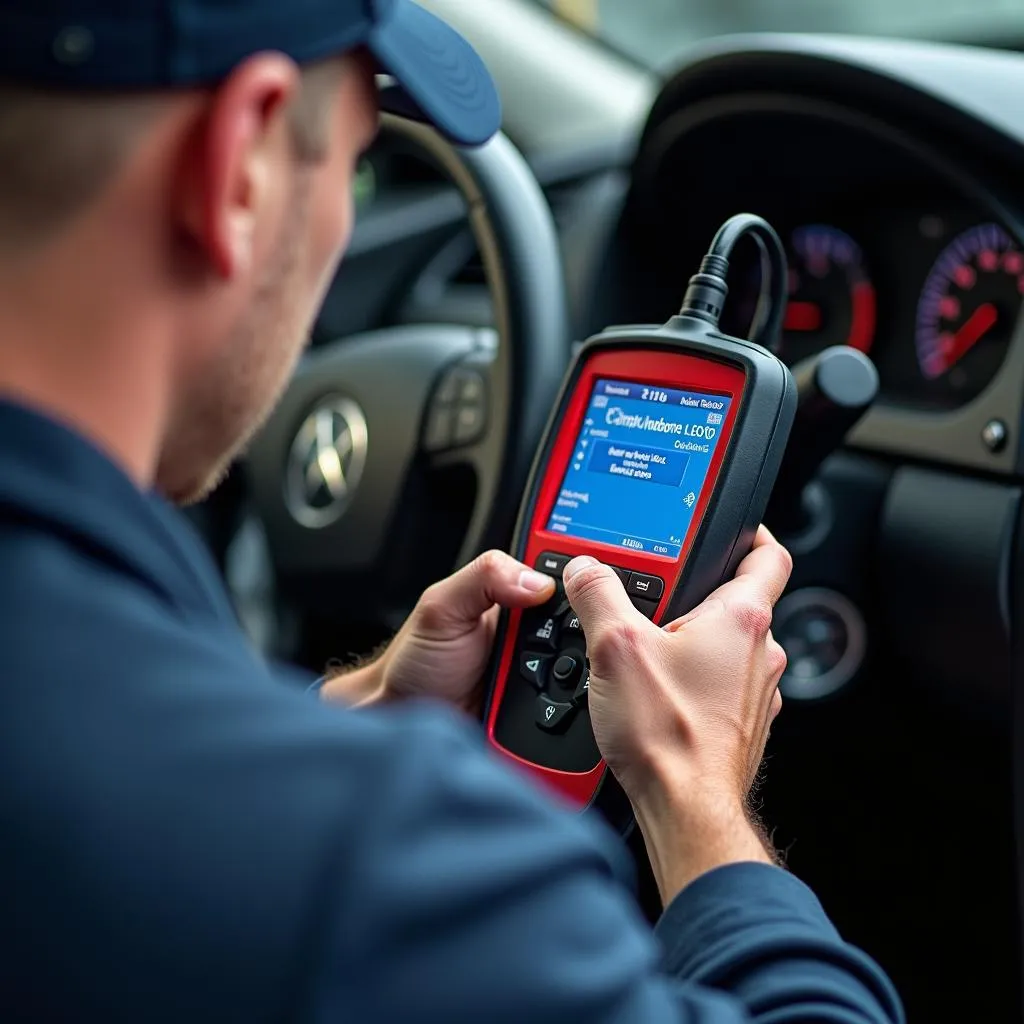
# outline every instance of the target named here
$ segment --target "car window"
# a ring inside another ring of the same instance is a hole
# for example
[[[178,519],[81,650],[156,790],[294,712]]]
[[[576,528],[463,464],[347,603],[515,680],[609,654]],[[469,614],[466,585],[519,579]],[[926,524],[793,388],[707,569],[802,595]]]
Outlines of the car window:
[[[689,44],[717,35],[738,32],[818,32],[863,34],[930,39],[1014,48],[1024,46],[1024,2],[1020,0],[534,0],[567,21],[642,63],[658,66]]]

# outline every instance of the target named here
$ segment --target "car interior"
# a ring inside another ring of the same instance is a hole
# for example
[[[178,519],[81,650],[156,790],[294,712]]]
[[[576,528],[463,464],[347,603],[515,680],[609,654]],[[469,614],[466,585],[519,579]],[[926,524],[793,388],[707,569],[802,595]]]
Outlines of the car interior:
[[[810,451],[786,514],[767,521],[794,554],[794,573],[772,627],[790,658],[756,803],[791,871],[811,885],[843,935],[875,957],[895,981],[911,1021],[1021,1019],[1022,709],[1015,687],[1024,684],[1024,443],[1024,53],[1024,19],[997,3],[971,5],[970,18],[952,16],[964,5],[895,3],[829,22],[818,5],[782,3],[777,21],[745,4],[430,0],[427,4],[473,41],[500,83],[506,132],[479,151],[457,151],[427,129],[389,117],[358,172],[356,235],[318,319],[309,350],[277,412],[221,489],[192,514],[211,545],[252,638],[269,655],[319,673],[330,660],[364,656],[390,637],[424,588],[491,545],[507,549],[534,455],[575,346],[612,324],[661,324],[675,313],[718,225],[741,210],[765,217],[784,239],[789,259],[788,301],[780,355],[793,368],[840,344],[863,352],[877,368],[877,398],[823,448],[830,427],[811,409],[791,436],[790,449]],[[756,247],[741,245],[732,264],[723,329],[745,338],[755,314],[761,268]],[[318,497],[301,474],[321,415],[345,420],[352,448],[339,476],[324,472]],[[653,920],[660,911],[641,843],[633,838],[643,908]]]

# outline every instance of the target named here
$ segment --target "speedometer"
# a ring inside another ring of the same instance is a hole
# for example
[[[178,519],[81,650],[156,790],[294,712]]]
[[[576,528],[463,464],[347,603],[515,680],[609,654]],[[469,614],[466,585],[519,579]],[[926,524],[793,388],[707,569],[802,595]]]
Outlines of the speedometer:
[[[790,268],[789,299],[784,323],[783,354],[787,363],[793,364],[832,345],[848,345],[868,353],[873,345],[876,325],[876,306],[875,291],[866,270],[862,250],[851,237],[837,228],[822,223],[799,227],[792,234],[793,257]]]
[[[921,375],[954,404],[969,401],[981,393],[997,373],[1003,361],[1024,300],[1024,257],[1007,233],[996,224],[986,224],[970,229],[959,236],[940,254],[924,286],[917,313],[916,346]]]

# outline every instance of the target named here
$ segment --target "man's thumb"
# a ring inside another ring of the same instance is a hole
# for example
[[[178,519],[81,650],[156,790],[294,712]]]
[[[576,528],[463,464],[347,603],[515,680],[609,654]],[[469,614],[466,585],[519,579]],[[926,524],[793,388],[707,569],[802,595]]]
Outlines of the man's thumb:
[[[564,570],[563,577],[566,595],[581,624],[589,646],[593,645],[604,631],[624,621],[638,621],[646,625],[647,621],[629,600],[622,582],[612,569],[589,556],[581,556],[569,562]]]

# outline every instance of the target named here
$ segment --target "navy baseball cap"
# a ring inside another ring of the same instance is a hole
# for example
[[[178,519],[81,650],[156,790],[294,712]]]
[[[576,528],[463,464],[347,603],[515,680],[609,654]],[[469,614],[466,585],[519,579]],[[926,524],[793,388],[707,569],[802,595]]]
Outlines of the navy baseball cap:
[[[0,80],[41,87],[112,90],[173,88],[215,83],[253,53],[278,51],[303,64],[364,46],[398,86],[381,92],[383,109],[430,123],[453,142],[470,146],[485,143],[500,128],[501,108],[496,86],[476,50],[447,24],[411,0],[0,0]]]

